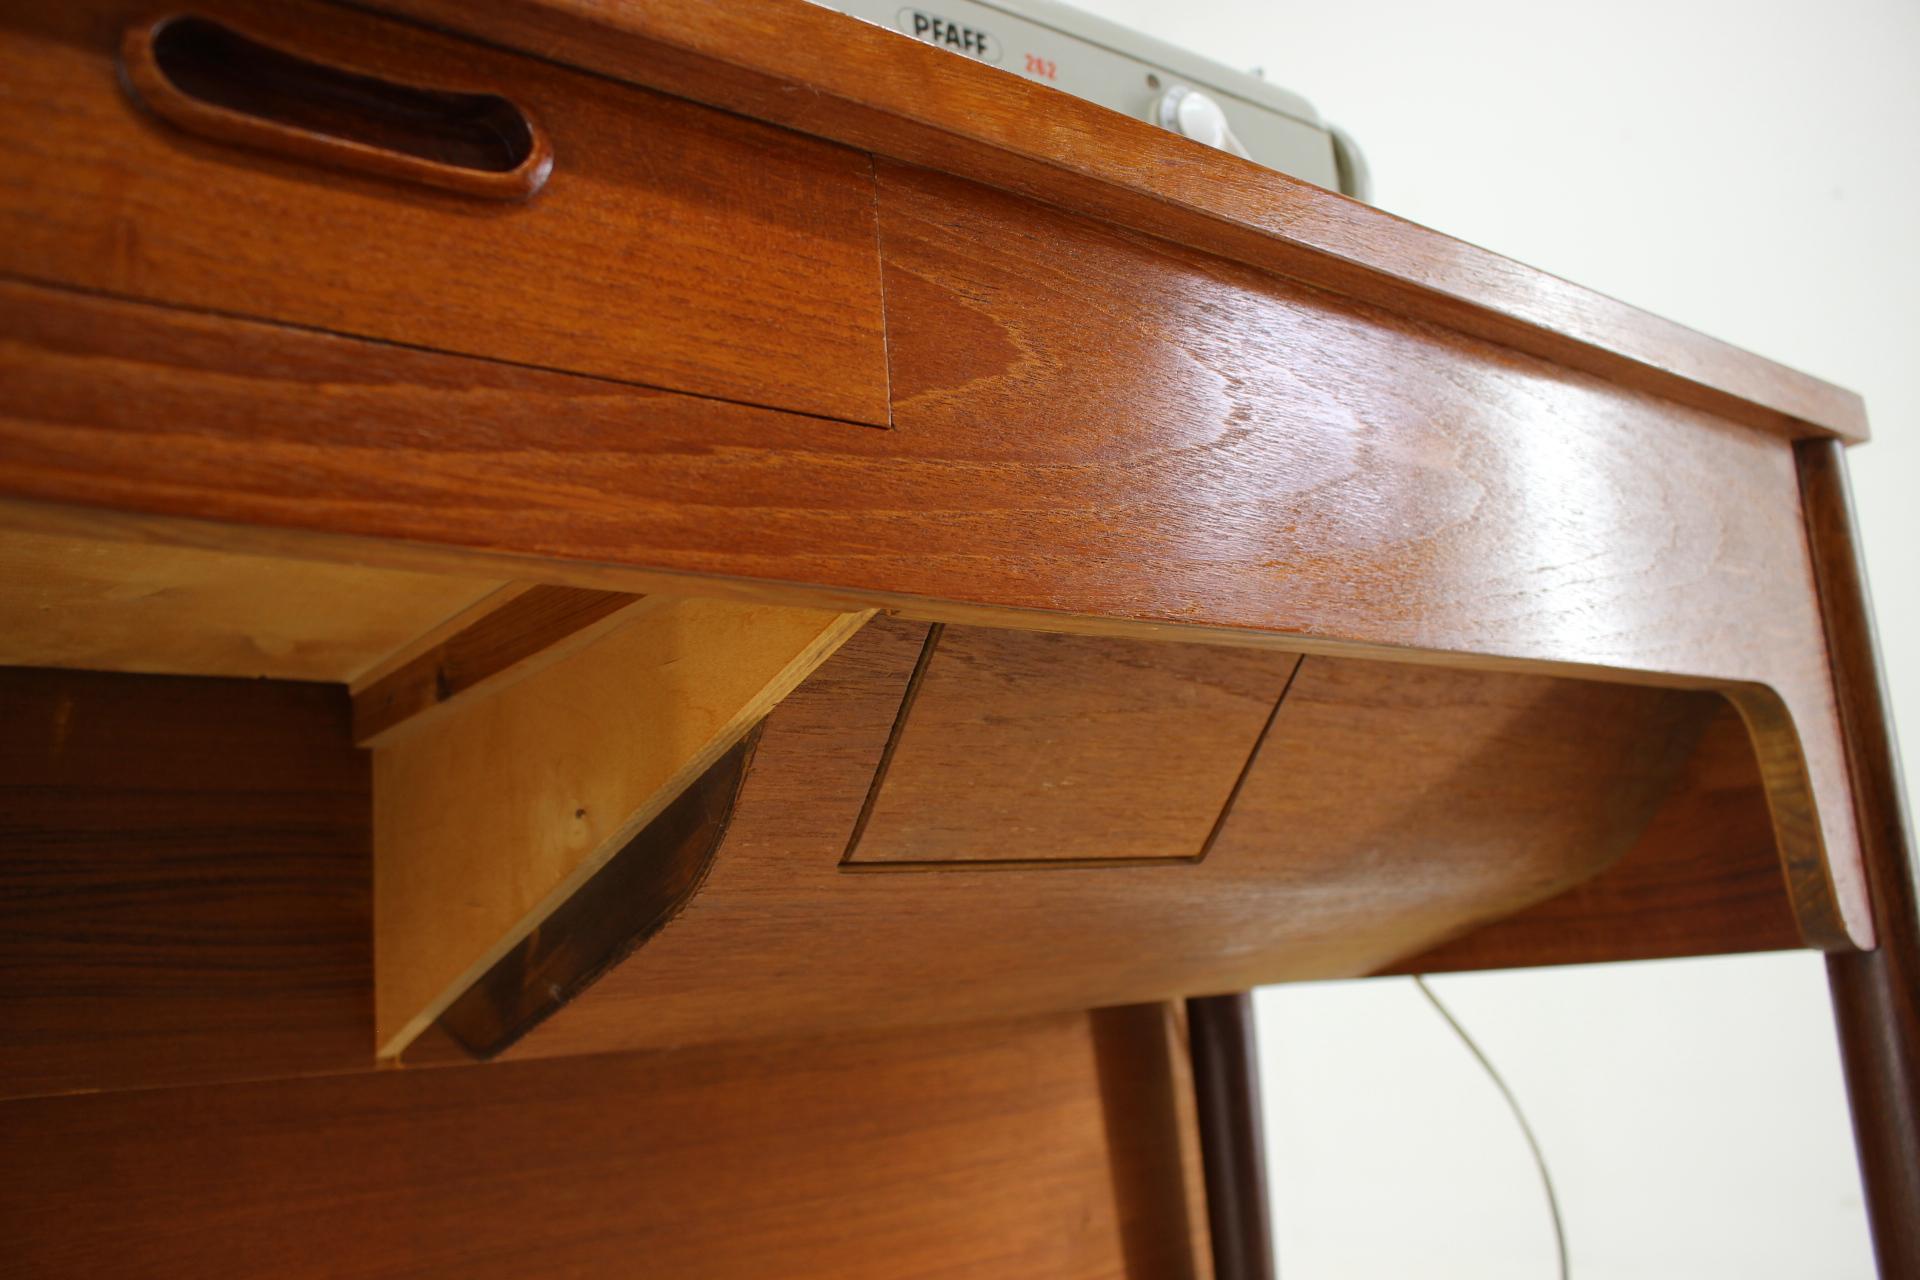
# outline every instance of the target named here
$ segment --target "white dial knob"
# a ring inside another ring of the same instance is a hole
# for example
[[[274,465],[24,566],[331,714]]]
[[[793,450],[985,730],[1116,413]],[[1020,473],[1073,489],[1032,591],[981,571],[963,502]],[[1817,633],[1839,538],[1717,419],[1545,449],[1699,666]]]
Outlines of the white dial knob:
[[[1207,145],[1245,157],[1248,153],[1233,132],[1223,109],[1217,101],[1205,93],[1186,86],[1177,85],[1164,92],[1156,103],[1155,118],[1161,126]]]

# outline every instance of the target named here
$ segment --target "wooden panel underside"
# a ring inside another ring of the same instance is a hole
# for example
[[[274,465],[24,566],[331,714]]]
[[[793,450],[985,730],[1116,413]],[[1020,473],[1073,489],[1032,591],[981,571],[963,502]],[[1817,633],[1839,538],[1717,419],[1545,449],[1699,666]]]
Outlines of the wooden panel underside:
[[[1781,867],[1747,730],[1731,706],[1721,706],[1710,719],[1673,790],[1627,855],[1601,874],[1547,900],[1388,967],[1388,972],[1430,972],[1606,962],[1798,948],[1802,943],[1781,879]]]
[[[0,1024],[0,1096],[364,1069],[371,1063],[371,789],[367,756],[352,747],[345,690],[337,685],[0,669]]]
[[[1724,687],[1754,734],[1803,935],[1822,947],[1864,937],[1852,820],[1789,450],[1781,441],[1500,350],[1471,343],[972,188],[886,174],[898,427],[890,432],[822,433],[812,418],[8,284],[0,293],[0,482],[7,496],[231,523],[181,528],[137,514],[121,529],[517,576],[634,591],[699,589],[798,603],[891,602],[942,619],[1155,636],[1198,635],[1332,654],[1362,653]],[[12,518],[57,519],[74,509],[34,505]],[[1038,234],[1050,257],[1006,262]],[[1095,335],[1072,317],[1107,316]]]
[[[203,0],[191,9],[302,56],[407,84],[508,96],[551,134],[556,160],[551,180],[526,202],[497,202],[328,169],[190,136],[144,113],[122,89],[114,63],[125,28],[157,12],[147,0],[77,0],[56,5],[8,5],[0,15],[0,115],[24,126],[0,159],[0,272],[106,292],[620,379],[875,424],[888,421],[871,172],[867,156],[653,93],[306,0]]]
[[[1271,981],[1360,975],[1466,928],[1548,897],[1612,864],[1636,840],[1719,701],[1707,694],[1309,657],[1301,665],[1212,848],[1200,863],[950,867],[863,875],[839,864],[923,644],[924,626],[878,619],[769,716],[733,818],[702,889],[673,923],[508,1054],[541,1055],[918,1021],[933,1022],[1240,989]],[[949,810],[935,820],[990,833],[994,804],[963,791],[926,799]],[[1026,850],[1010,841],[1000,851],[1017,860]]]
[[[1161,858],[1194,859],[1204,855],[1298,662],[1295,654],[939,626],[930,631],[846,861],[852,865]]]
[[[1174,1010],[1145,1007],[899,1036],[485,1067],[0,1103],[0,1149],[35,1156],[0,1162],[0,1271],[18,1275],[252,1280],[655,1276],[1025,1280],[1206,1279],[1205,1216],[1198,1201],[1189,1077]]]
[[[989,1016],[1004,1007],[1085,1007],[1156,989],[1175,994],[1315,973],[1360,973],[1392,957],[1379,928],[1440,937],[1605,862],[1609,832],[1626,820],[1664,724],[1698,696],[1309,658],[1240,801],[1258,821],[1223,838],[1200,866],[850,873],[836,869],[920,644],[918,626],[875,622],[770,717],[729,837],[693,906],[528,1041],[528,1050],[764,1035],[791,1026]],[[368,769],[352,743],[343,690],[280,683],[17,670],[0,673],[13,726],[0,757],[0,930],[9,980],[0,996],[0,1096],[372,1069]],[[1637,846],[1617,866],[1641,868],[1635,908],[1589,922],[1595,949],[1639,955],[1644,920],[1682,930],[1694,950],[1782,945],[1761,923],[1785,912],[1780,876],[1755,871],[1746,835],[1766,827],[1750,755],[1683,775],[1718,778],[1702,800],[1709,815],[1651,856]],[[1770,882],[1775,911],[1719,917],[1697,905],[1726,892],[1766,894]],[[1296,806],[1298,816],[1275,833],[1273,813]],[[1377,749],[1405,733],[1405,753]]]
[[[497,692],[430,720],[374,748],[376,1038],[384,1053],[396,1053],[563,902],[862,623],[866,615],[649,596],[631,606],[611,632]]]
[[[236,555],[206,549],[74,538],[0,531],[0,665],[349,682],[436,625],[499,588],[498,582],[322,562]]]

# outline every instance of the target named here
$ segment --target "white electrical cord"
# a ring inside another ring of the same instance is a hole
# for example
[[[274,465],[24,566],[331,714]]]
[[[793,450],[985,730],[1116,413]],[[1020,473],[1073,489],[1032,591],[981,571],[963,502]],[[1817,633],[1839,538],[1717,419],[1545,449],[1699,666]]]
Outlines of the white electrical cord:
[[[1412,975],[1413,983],[1474,1057],[1505,1100],[1527,1143],[1537,1167],[1550,1212],[1557,1251],[1560,1280],[1569,1280],[1570,1270],[1565,1230],[1555,1189],[1542,1149],[1514,1094],[1486,1055],[1460,1023],[1429,987],[1422,975]]]

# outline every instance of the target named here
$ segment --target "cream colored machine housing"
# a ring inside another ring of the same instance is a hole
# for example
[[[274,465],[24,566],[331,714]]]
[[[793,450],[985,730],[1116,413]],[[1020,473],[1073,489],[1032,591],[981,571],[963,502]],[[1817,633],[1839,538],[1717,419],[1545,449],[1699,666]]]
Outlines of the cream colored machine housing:
[[[926,0],[914,5],[894,0],[816,0],[830,7],[1181,133],[1285,173],[1363,200],[1369,198],[1365,161],[1349,136],[1321,120],[1310,102],[1248,73],[1232,69],[1056,0]]]

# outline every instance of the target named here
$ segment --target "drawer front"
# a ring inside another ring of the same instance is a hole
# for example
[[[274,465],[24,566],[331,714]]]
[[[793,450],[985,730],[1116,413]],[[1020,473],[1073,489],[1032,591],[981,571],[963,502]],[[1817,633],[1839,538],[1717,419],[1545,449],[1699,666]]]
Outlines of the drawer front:
[[[867,423],[887,422],[887,391],[871,166],[866,155],[597,77],[322,4],[210,1],[183,10],[268,52],[418,90],[498,96],[525,114],[552,145],[552,173],[533,195],[513,200],[344,167],[321,155],[212,137],[160,118],[122,85],[121,42],[159,16],[148,0],[74,0],[65,4],[9,6],[0,19],[0,112],[13,136],[0,152],[0,272],[165,303],[266,319]],[[239,56],[216,57],[208,75],[241,83],[278,74]],[[167,83],[205,93],[184,70]]]

